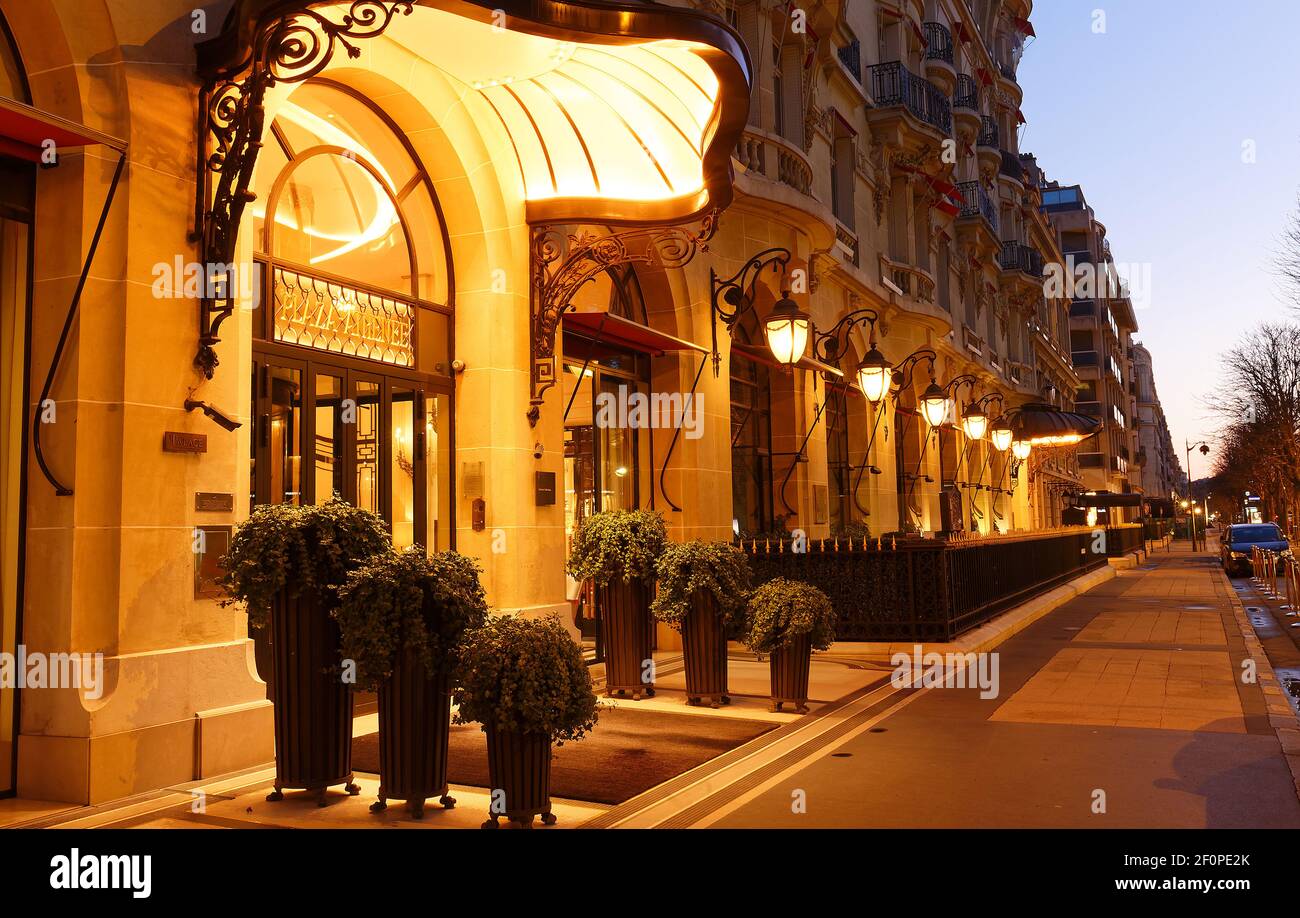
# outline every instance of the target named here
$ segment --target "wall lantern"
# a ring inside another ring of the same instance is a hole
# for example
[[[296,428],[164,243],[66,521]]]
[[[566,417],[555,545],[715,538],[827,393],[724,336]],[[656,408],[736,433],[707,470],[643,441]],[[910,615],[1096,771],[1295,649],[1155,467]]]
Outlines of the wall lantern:
[[[719,375],[721,359],[717,337],[717,320],[721,319],[730,335],[743,315],[754,308],[755,285],[761,272],[769,267],[775,272],[784,276],[792,256],[790,249],[774,247],[760,252],[748,260],[736,274],[726,279],[719,278],[714,270],[710,271],[712,323],[712,358],[715,376]],[[789,289],[782,284],[783,295],[769,315],[763,320],[764,332],[773,355],[782,365],[792,366],[802,357],[812,331],[810,318],[789,297]]]
[[[994,424],[991,431],[990,437],[993,447],[1001,452],[1005,452],[1011,446],[1013,438],[1013,433],[1011,428],[1005,417],[1000,417]]]
[[[1014,440],[1011,445],[1012,453],[1017,460],[1023,462],[1030,455],[1032,448],[1031,443],[1027,440]]]
[[[965,434],[970,440],[977,441],[983,439],[988,429],[988,418],[977,403],[970,403],[963,412],[962,427]]]
[[[848,346],[848,337],[854,328],[866,325],[870,327],[868,352],[858,364],[854,372],[856,381],[863,394],[873,406],[879,406],[890,391],[893,369],[876,345],[876,324],[879,316],[873,309],[859,308],[847,313],[826,333],[813,332],[813,349],[815,358],[829,365],[836,365]]]
[[[939,427],[947,417],[951,409],[951,402],[947,392],[933,380],[923,393],[919,401],[921,412],[931,427]]]
[[[764,330],[768,346],[774,357],[781,365],[794,366],[804,355],[811,332],[811,319],[789,296],[789,290],[783,290],[782,297],[764,320]]]

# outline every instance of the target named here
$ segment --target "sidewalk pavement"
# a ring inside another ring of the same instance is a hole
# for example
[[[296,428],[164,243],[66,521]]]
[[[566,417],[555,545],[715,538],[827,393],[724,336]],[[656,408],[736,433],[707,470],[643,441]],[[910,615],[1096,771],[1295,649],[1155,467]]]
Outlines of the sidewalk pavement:
[[[863,730],[714,807],[697,807],[692,825],[729,827],[1300,827],[1297,784],[1279,739],[1297,726],[1257,641],[1216,558],[1183,546],[1151,558],[1050,613],[999,646],[999,695],[982,700],[976,688],[895,689],[900,700]],[[1245,659],[1253,659],[1261,679],[1243,682]]]

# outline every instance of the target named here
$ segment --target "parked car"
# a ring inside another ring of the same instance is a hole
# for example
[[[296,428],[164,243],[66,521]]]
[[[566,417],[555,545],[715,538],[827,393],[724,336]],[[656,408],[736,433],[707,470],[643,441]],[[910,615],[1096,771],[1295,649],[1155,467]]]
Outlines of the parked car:
[[[1257,547],[1289,556],[1290,551],[1288,539],[1279,529],[1277,525],[1272,523],[1261,524],[1236,524],[1224,528],[1221,537],[1221,559],[1225,570],[1229,575],[1238,574],[1248,574],[1252,571],[1250,565],[1251,549]]]

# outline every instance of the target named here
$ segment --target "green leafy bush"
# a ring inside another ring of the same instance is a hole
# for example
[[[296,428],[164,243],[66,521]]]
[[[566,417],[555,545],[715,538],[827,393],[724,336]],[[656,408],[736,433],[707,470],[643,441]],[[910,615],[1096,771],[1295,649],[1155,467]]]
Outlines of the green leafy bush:
[[[465,634],[456,673],[454,701],[458,708],[454,721],[459,724],[475,722],[501,730],[525,733],[544,733],[561,746],[565,740],[578,740],[595,727],[599,707],[580,648],[556,618],[527,619],[506,615],[492,617],[484,627]]]
[[[376,554],[391,552],[391,538],[381,517],[336,498],[321,506],[299,506],[287,504],[258,505],[248,519],[237,527],[228,552],[222,560],[223,574],[219,582],[231,598],[222,603],[244,602],[253,627],[262,627],[267,622],[274,596],[287,585],[294,590],[315,589],[332,601],[334,591],[343,584],[349,571]]]
[[[798,635],[809,634],[813,649],[826,650],[834,641],[835,612],[828,597],[819,589],[805,582],[776,578],[761,586],[751,594],[748,605],[749,619],[749,632],[744,642],[755,652],[769,653],[787,645]]]
[[[350,574],[345,585],[339,590],[340,604],[333,614],[340,624],[342,658],[355,661],[358,687],[372,690],[390,676],[399,654],[408,647],[415,652],[431,677],[451,672],[464,634],[486,623],[487,607],[476,561],[450,550],[428,557],[422,547],[413,546],[399,553],[381,553]]]
[[[578,581],[589,580],[599,586],[620,578],[625,581],[653,579],[655,566],[667,542],[666,528],[662,517],[656,512],[644,510],[618,510],[596,513],[583,519],[573,534],[567,568],[570,575]]]
[[[665,548],[656,566],[658,590],[650,610],[656,618],[678,629],[693,606],[693,599],[698,590],[713,595],[725,627],[743,618],[751,583],[751,574],[745,552],[731,544],[695,540],[682,543],[670,543]]]

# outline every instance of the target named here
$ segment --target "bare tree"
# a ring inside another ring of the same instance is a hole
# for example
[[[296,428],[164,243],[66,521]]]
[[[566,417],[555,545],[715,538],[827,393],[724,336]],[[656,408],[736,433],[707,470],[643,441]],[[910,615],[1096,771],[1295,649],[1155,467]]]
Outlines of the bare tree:
[[[1275,260],[1276,267],[1290,295],[1293,309],[1300,311],[1300,203],[1292,214],[1281,238],[1281,249]]]

